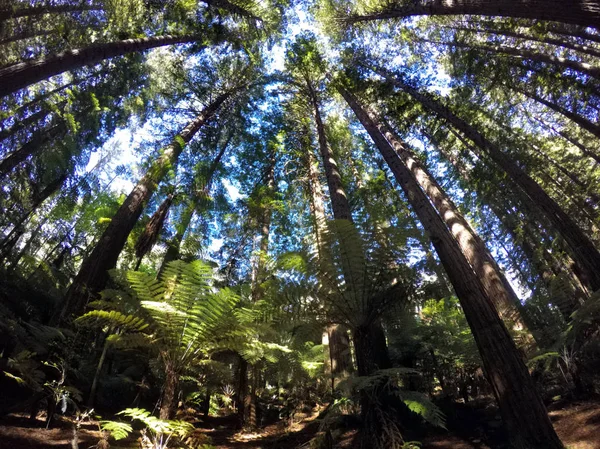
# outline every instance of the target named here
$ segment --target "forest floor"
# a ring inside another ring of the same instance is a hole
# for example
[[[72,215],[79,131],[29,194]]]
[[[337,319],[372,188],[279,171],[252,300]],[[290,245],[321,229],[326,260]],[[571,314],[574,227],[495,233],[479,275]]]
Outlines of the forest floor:
[[[255,433],[240,433],[234,429],[235,419],[231,417],[212,417],[204,420],[196,432],[210,437],[214,445],[219,449],[305,449],[318,432],[319,428],[318,413],[300,419],[289,427],[282,422],[269,425]],[[68,419],[59,420],[54,428],[45,429],[41,420],[31,423],[25,415],[14,414],[0,419],[0,449],[36,449],[49,448],[56,449],[71,448],[72,424]],[[551,420],[563,442],[571,449],[600,449],[600,402],[592,401],[580,401],[561,405],[556,405],[549,407]],[[501,449],[503,445],[501,433],[489,429],[497,428],[497,424],[489,415],[477,423],[468,422],[468,426],[452,426],[453,422],[449,419],[450,432],[441,432],[423,439],[423,449]],[[97,424],[92,422],[82,426],[79,432],[79,448],[87,449],[98,442],[100,435]],[[347,449],[355,448],[357,430],[349,430],[340,436],[337,447]]]

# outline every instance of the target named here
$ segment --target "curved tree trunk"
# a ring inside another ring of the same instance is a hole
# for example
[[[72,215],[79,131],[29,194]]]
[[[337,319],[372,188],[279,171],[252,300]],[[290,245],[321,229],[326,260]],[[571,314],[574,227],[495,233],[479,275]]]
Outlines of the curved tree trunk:
[[[180,217],[176,229],[176,234],[167,244],[167,249],[159,270],[157,277],[160,277],[166,266],[170,262],[179,258],[181,244],[194,215],[195,212],[203,198],[192,198]],[[206,198],[210,193],[214,174],[228,146],[230,138],[222,147],[209,168],[205,184],[199,196]]]
[[[54,124],[48,129],[43,129],[35,131],[29,141],[21,146],[20,148],[10,154],[0,162],[0,179],[10,174],[17,166],[36,153],[47,143],[57,138],[67,132],[67,125],[65,121],[61,121],[58,123]]]
[[[392,6],[381,11],[360,15],[351,16],[344,20],[350,24],[359,22],[407,17],[421,15],[473,15],[496,16],[553,21],[600,28],[600,3],[596,0],[575,0],[567,2],[560,0],[417,0],[404,5]]]
[[[100,5],[92,5],[80,4],[70,5],[66,5],[52,5],[36,6],[5,8],[0,9],[0,21],[4,21],[9,19],[13,19],[23,17],[29,17],[47,14],[57,14],[73,12],[93,11],[104,10]]]
[[[564,449],[554,430],[543,403],[516,347],[479,279],[464,256],[458,244],[422,189],[409,168],[405,166],[373,120],[362,108],[351,93],[339,86],[338,90],[346,100],[375,143],[402,188],[419,219],[429,234],[456,292],[480,352],[487,376],[492,387],[515,448],[526,449]]]
[[[524,321],[520,316],[519,310],[521,305],[520,300],[501,271],[497,263],[483,241],[467,221],[451,199],[424,166],[416,159],[412,153],[391,130],[383,128],[383,131],[388,142],[392,144],[396,152],[407,168],[412,172],[420,187],[427,195],[435,208],[446,224],[459,245],[464,255],[481,281],[488,295],[492,300],[501,317],[507,320],[513,327],[528,328]]]
[[[130,233],[140,216],[147,202],[151,198],[160,182],[171,168],[175,166],[184,147],[207,121],[212,117],[222,103],[230,97],[231,93],[226,93],[219,96],[208,106],[173,139],[172,143],[162,150],[161,155],[136,185],[120,207],[114,216],[91,253],[83,262],[78,273],[66,294],[63,305],[57,311],[53,317],[52,323],[57,324],[72,314],[79,315],[83,312],[89,298],[102,290],[108,279],[108,271],[114,267]]]
[[[455,115],[450,109],[431,97],[404,83],[397,79],[385,76],[391,83],[401,88],[408,93],[425,107],[440,117],[444,118],[463,133],[488,155],[523,191],[547,218],[571,248],[572,256],[578,265],[581,281],[593,291],[600,290],[600,253],[592,242],[564,210],[526,173],[511,159],[495,145],[465,121]]]
[[[170,35],[163,35],[143,38],[131,39],[120,41],[91,45],[83,49],[69,50],[59,54],[45,58],[18,63],[0,69],[0,97],[11,94],[32,84],[63,72],[76,69],[83,66],[97,63],[110,58],[136,52],[167,45],[192,42],[199,40],[201,36],[193,35],[176,36]]]
[[[578,114],[570,111],[563,107],[543,98],[536,94],[513,86],[511,86],[515,91],[533,100],[542,104],[552,110],[564,116],[595,136],[600,138],[600,126],[592,122]]]
[[[579,44],[562,39],[553,38],[549,36],[542,37],[518,32],[506,29],[497,29],[486,27],[481,28],[457,27],[451,27],[452,29],[460,31],[466,31],[472,33],[482,33],[499,35],[551,45],[573,50],[596,58],[600,57],[600,50],[589,46]]]
[[[600,67],[596,67],[590,64],[570,59],[518,48],[507,47],[503,46],[479,45],[460,42],[444,42],[424,40],[425,42],[459,48],[465,48],[471,50],[478,50],[490,53],[502,54],[543,63],[571,69],[594,78],[600,79]]]

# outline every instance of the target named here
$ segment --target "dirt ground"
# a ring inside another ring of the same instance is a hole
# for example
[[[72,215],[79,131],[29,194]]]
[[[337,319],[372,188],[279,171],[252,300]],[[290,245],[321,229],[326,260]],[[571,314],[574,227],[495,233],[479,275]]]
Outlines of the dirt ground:
[[[318,432],[319,424],[316,413],[287,428],[281,423],[273,424],[256,433],[240,433],[233,430],[234,419],[228,418],[209,418],[195,431],[198,436],[208,435],[217,449],[295,449],[306,448],[308,443]],[[600,449],[600,402],[584,401],[550,408],[550,417],[562,441],[571,449]],[[49,448],[64,449],[71,448],[72,423],[67,420],[60,421],[54,429],[44,429],[42,420],[31,424],[25,416],[11,415],[0,420],[0,449],[34,449]],[[499,449],[503,446],[484,441],[474,432],[475,436],[469,436],[443,433],[423,439],[423,449]],[[90,423],[83,426],[79,433],[79,448],[87,449],[96,444],[101,436],[96,423]],[[342,437],[338,447],[351,449],[354,445],[356,430],[349,430]],[[120,447],[136,447],[135,440]]]

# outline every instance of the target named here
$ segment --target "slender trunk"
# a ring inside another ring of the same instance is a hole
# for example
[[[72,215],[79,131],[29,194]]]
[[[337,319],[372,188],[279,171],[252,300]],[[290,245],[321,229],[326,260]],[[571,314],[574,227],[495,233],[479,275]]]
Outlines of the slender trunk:
[[[382,10],[362,15],[353,15],[344,20],[350,24],[367,21],[401,18],[420,15],[471,15],[494,16],[521,18],[552,21],[600,28],[600,3],[595,0],[578,0],[567,2],[560,0],[529,0],[525,2],[520,0],[418,0],[417,1],[402,5],[387,7]]]
[[[318,97],[311,83],[307,78],[306,83],[312,105],[320,151],[328,185],[334,218],[338,220],[347,220],[353,223],[350,205],[348,201],[335,158],[328,144],[320,112]],[[383,329],[380,322],[364,324],[364,331],[353,330],[353,334],[356,352],[357,364],[359,357],[363,360],[363,365],[370,367],[377,366],[384,368],[389,366],[389,357]],[[359,355],[359,351],[365,350],[369,344],[375,344],[379,346]],[[344,275],[348,283],[351,278],[348,274],[351,270],[343,267]],[[358,342],[355,338],[368,338],[367,343]],[[384,338],[369,338],[373,333]]]
[[[401,160],[373,120],[362,108],[352,94],[341,87],[337,87],[371,137],[389,166],[430,237],[454,287],[478,347],[489,380],[494,392],[514,446],[521,449],[563,449],[563,445],[556,435],[543,403],[516,347],[481,282],[464,256],[458,244],[418,183],[413,172],[403,164]]]
[[[565,24],[557,23],[549,23],[551,24],[546,24],[545,29],[549,32],[560,35],[564,36],[568,36],[578,38],[584,40],[600,43],[600,35],[594,34],[587,32],[585,26],[570,26]],[[535,26],[535,23],[531,24]]]
[[[465,31],[478,34],[482,33],[499,35],[546,44],[548,44],[576,51],[596,58],[600,57],[600,50],[589,46],[576,43],[562,39],[553,38],[547,35],[542,37],[518,32],[512,30],[502,29],[487,28],[451,27],[452,29],[460,31]]]
[[[7,129],[3,129],[0,133],[0,141],[7,139],[22,130],[45,119],[52,112],[47,108],[42,108],[37,112],[23,119],[19,120],[11,127]],[[66,102],[61,102],[55,105],[57,109],[62,109]]]
[[[326,176],[334,217],[337,220],[347,220],[352,221],[351,211],[348,200],[346,196],[339,171],[331,149],[327,142],[324,126],[322,121],[318,99],[311,82],[307,80],[307,87],[309,91],[310,101],[312,102],[314,118],[317,132],[319,147]]]
[[[27,17],[38,16],[46,14],[59,14],[72,12],[95,11],[104,10],[100,5],[92,5],[80,4],[70,5],[66,5],[53,5],[18,7],[0,9],[0,21],[5,21],[9,19],[13,19],[23,17]]]
[[[578,186],[591,202],[593,206],[597,206],[600,202],[600,197],[596,192],[591,191],[591,187],[576,174],[564,167],[564,165],[554,159],[549,155],[544,153],[534,145],[532,147],[535,153],[540,156],[541,160],[539,161],[541,165],[546,161],[548,161],[561,173],[571,180],[574,184]],[[590,213],[595,213],[594,208],[592,206]]]
[[[492,188],[486,191],[500,193],[500,197],[487,193],[483,194],[484,198],[494,214],[499,220],[510,235],[514,243],[520,247],[528,260],[529,264],[540,277],[549,292],[552,281],[561,271],[569,277],[573,293],[569,315],[588,297],[582,288],[578,281],[572,282],[576,277],[572,270],[565,266],[557,271],[551,272],[550,267],[555,266],[558,262],[555,255],[551,254],[543,245],[542,236],[534,235],[530,224],[517,221],[512,209],[526,206],[513,206],[508,203],[502,193],[507,187],[502,186],[498,188]],[[451,163],[454,168],[465,181],[469,182],[471,177],[464,164],[441,146],[433,136],[426,134],[428,138],[443,156]],[[521,308],[522,316],[530,329],[535,329],[539,334],[540,330],[535,327],[525,308]],[[537,255],[536,247],[543,257]],[[461,140],[460,134],[454,133]]]
[[[240,354],[239,358],[238,377],[238,385],[236,393],[237,399],[237,405],[238,425],[240,429],[245,425],[246,409],[246,399],[248,395],[248,363]]]
[[[40,192],[34,195],[32,204],[27,212],[20,217],[9,234],[4,238],[0,244],[0,261],[7,256],[17,242],[20,237],[24,232],[24,225],[27,219],[51,196],[57,192],[66,180],[69,174],[63,174],[49,184]]]
[[[184,236],[192,220],[197,205],[192,201],[185,208],[176,225],[176,234],[167,244],[167,249],[159,270],[157,277],[160,277],[169,262],[173,261],[178,259],[180,254],[180,247]]]
[[[576,113],[572,112],[561,106],[555,103],[545,99],[534,93],[512,86],[511,86],[515,91],[533,100],[542,104],[552,110],[564,116],[595,136],[596,137],[600,138],[600,126],[596,124]]]
[[[11,36],[0,39],[0,46],[5,45],[10,43],[33,38],[37,37],[41,37],[51,35],[55,33],[55,31],[47,30],[28,30]]]
[[[164,368],[165,370],[165,381],[163,393],[161,399],[159,418],[163,420],[169,420],[174,417],[177,406],[177,400],[179,380],[179,375],[170,361],[163,357],[165,364]]]
[[[497,146],[487,139],[473,127],[457,116],[449,109],[431,97],[422,93],[397,79],[387,76],[388,80],[408,93],[428,109],[445,119],[462,132],[489,156],[523,191],[547,218],[564,239],[571,249],[573,259],[577,262],[582,283],[590,286],[592,291],[600,290],[600,253],[591,241],[572,219],[540,186]]]
[[[512,56],[518,58],[571,69],[594,78],[600,79],[600,67],[596,67],[590,64],[562,57],[519,48],[508,47],[497,45],[476,45],[471,43],[457,42],[447,42],[423,40],[424,42],[459,48],[464,48],[470,50],[478,50],[490,53],[500,54]]]
[[[102,352],[99,360],[97,366],[91,387],[87,403],[87,408],[93,408],[95,400],[98,384],[102,370],[108,351],[110,344],[108,336],[110,335],[110,330],[105,340],[103,346]]]
[[[209,168],[205,184],[200,194],[201,198],[194,198],[190,199],[189,203],[185,208],[176,227],[176,234],[167,244],[167,249],[159,270],[157,277],[160,277],[166,266],[170,262],[179,258],[181,244],[198,206],[201,201],[209,196],[212,184],[213,177],[228,146],[230,139],[225,143],[222,147]]]
[[[48,129],[43,129],[35,131],[29,141],[21,146],[20,148],[10,154],[0,162],[0,179],[1,179],[9,174],[20,164],[43,148],[44,145],[53,140],[61,136],[67,132],[67,126],[66,122],[61,120],[60,122],[53,125]]]
[[[162,46],[192,42],[201,40],[201,36],[193,35],[176,36],[164,35],[91,45],[85,48],[66,51],[56,55],[45,58],[18,63],[0,69],[0,97],[8,95],[37,82],[58,74],[85,66],[95,64],[104,60],[134,52],[138,52]]]
[[[250,392],[249,397],[246,398],[246,424],[249,428],[253,429],[257,428],[258,423],[257,418],[257,412],[258,398],[257,394],[259,370],[256,364],[253,364],[251,371],[251,379]]]
[[[550,130],[556,134],[560,136],[572,145],[579,149],[581,153],[588,157],[592,159],[598,164],[600,164],[600,154],[595,153],[587,148],[582,144],[578,141],[562,130],[558,130],[554,127],[543,122],[541,119],[534,117],[534,121],[535,120],[539,123],[545,128]]]
[[[83,312],[89,298],[102,290],[108,279],[108,271],[114,267],[130,233],[140,216],[146,203],[150,200],[158,185],[171,168],[176,166],[178,159],[186,144],[190,141],[199,130],[214,114],[222,103],[232,94],[226,93],[218,97],[178,134],[171,144],[164,148],[160,156],[133,189],[118,210],[91,253],[82,263],[78,274],[66,294],[63,304],[54,316],[52,322],[56,324],[67,318],[72,314],[79,315]]]
[[[308,176],[308,191],[310,198],[311,213],[314,220],[315,237],[319,263],[326,266],[332,262],[332,256],[330,250],[324,243],[324,237],[326,230],[326,218],[321,185],[317,163],[314,157],[308,140],[302,149]],[[348,336],[348,330],[340,324],[332,324],[325,330],[328,337],[328,347],[329,353],[328,360],[333,392],[337,379],[344,380],[353,371],[353,367]],[[308,130],[304,129],[304,135],[308,139]]]

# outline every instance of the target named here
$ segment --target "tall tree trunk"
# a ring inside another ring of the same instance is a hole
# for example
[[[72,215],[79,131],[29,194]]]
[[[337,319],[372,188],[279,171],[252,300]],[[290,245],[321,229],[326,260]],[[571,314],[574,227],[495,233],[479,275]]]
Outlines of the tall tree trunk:
[[[24,232],[24,225],[27,220],[47,199],[58,191],[66,180],[69,174],[64,173],[50,183],[43,189],[35,194],[31,205],[27,212],[23,214],[15,224],[11,231],[0,243],[0,260],[4,259],[10,252],[20,237]]]
[[[542,236],[532,234],[531,226],[517,221],[512,211],[516,206],[509,205],[503,196],[499,198],[485,194],[484,198],[494,214],[499,220],[510,235],[514,243],[520,247],[534,272],[537,273],[546,289],[550,292],[553,279],[561,273],[566,274],[570,281],[573,293],[573,298],[568,308],[563,307],[565,316],[568,318],[588,296],[583,290],[572,270],[565,266],[557,268],[559,263],[555,256],[542,246]],[[468,182],[472,179],[466,167],[462,162],[448,151],[432,136],[427,134],[428,138],[443,156],[450,162],[461,178]],[[524,313],[523,317],[527,323],[533,323],[532,319],[528,318],[528,314]],[[533,329],[532,324],[528,324],[528,327]],[[503,188],[496,190],[502,192]],[[521,309],[523,313],[527,309]],[[535,329],[538,333],[541,329]]]
[[[306,83],[312,105],[318,140],[332,205],[333,215],[336,220],[347,220],[353,223],[350,205],[348,201],[335,158],[328,144],[320,112],[319,101],[311,81],[307,79]],[[370,367],[377,366],[382,369],[390,365],[388,350],[381,322],[377,321],[373,323],[365,323],[364,328],[360,331],[353,330],[353,335],[355,346],[357,362],[360,357],[363,361],[363,365]],[[365,350],[370,343],[380,345],[360,355],[357,352]],[[348,282],[350,269],[342,269]],[[367,338],[366,343],[357,342],[355,338]],[[372,335],[383,335],[383,338],[371,338]]]
[[[521,304],[519,299],[502,272],[494,258],[483,241],[467,221],[452,200],[425,167],[416,159],[412,153],[391,130],[384,126],[383,131],[388,142],[392,144],[396,152],[404,164],[412,173],[414,177],[450,230],[453,236],[458,243],[465,257],[481,281],[488,295],[492,300],[501,317],[510,323],[512,327],[528,328],[519,314]]]
[[[303,160],[305,164],[308,176],[308,191],[310,198],[310,207],[312,216],[314,220],[314,232],[319,263],[325,266],[332,263],[332,256],[329,248],[325,245],[326,219],[322,190],[317,162],[314,157],[310,143],[310,137],[308,129],[303,129],[305,141],[302,150]],[[327,327],[326,332],[328,339],[328,362],[332,385],[332,392],[335,388],[336,379],[344,380],[353,370],[353,366],[348,335],[348,331],[345,326],[338,324],[333,324]]]
[[[219,96],[210,104],[173,139],[172,143],[163,149],[160,156],[137,184],[119,208],[91,253],[83,262],[77,275],[66,294],[62,305],[53,316],[52,323],[57,324],[71,315],[81,315],[90,297],[100,292],[104,287],[108,279],[108,271],[114,267],[130,233],[140,216],[145,205],[154,193],[158,185],[171,168],[175,166],[185,146],[199,130],[214,114],[223,102],[230,97],[231,91]]]
[[[430,237],[454,287],[478,347],[488,379],[492,387],[515,448],[526,449],[563,449],[563,445],[558,438],[549,419],[544,405],[516,347],[481,282],[464,256],[460,247],[420,186],[411,170],[404,165],[392,146],[386,139],[372,118],[362,108],[352,94],[340,86],[338,90],[346,100],[372,139],[386,161]]]
[[[571,218],[540,186],[497,146],[487,139],[473,127],[457,116],[448,108],[433,98],[402,82],[385,74],[386,78],[395,85],[403,89],[428,109],[446,120],[462,132],[489,156],[523,191],[548,219],[570,247],[573,258],[577,263],[581,281],[593,291],[600,290],[600,253],[592,242]]]
[[[532,35],[511,30],[505,29],[497,29],[486,27],[471,28],[467,27],[450,27],[453,29],[459,31],[466,31],[472,33],[484,33],[504,36],[552,45],[576,51],[596,58],[600,57],[600,51],[592,47],[576,43],[563,39],[553,38],[547,35],[545,36]]]
[[[56,33],[56,31],[50,30],[27,30],[16,34],[0,39],[0,46],[5,45],[10,43],[32,38],[39,37],[48,36]]]
[[[0,179],[1,179],[9,174],[21,163],[31,156],[37,153],[47,143],[63,135],[67,132],[67,125],[65,121],[62,120],[57,123],[52,125],[49,129],[43,129],[37,130],[33,133],[31,138],[28,142],[24,144],[18,149],[10,154],[0,162]]]
[[[181,244],[194,215],[201,202],[209,196],[214,175],[229,144],[230,138],[221,148],[210,166],[206,177],[205,184],[201,189],[200,198],[191,198],[188,205],[185,208],[176,226],[176,234],[167,244],[167,249],[158,273],[159,278],[168,263],[179,258]]]
[[[32,84],[63,72],[76,69],[86,65],[96,64],[106,59],[131,53],[168,45],[193,42],[201,39],[201,36],[193,35],[176,36],[164,35],[91,45],[85,48],[74,50],[69,50],[56,55],[41,59],[18,63],[0,69],[0,97],[11,94]]]
[[[595,136],[600,138],[600,126],[596,124],[576,113],[572,112],[561,106],[555,103],[545,99],[534,93],[511,85],[510,87],[514,90],[531,99],[542,104],[552,110],[564,116]]]
[[[545,123],[544,121],[536,117],[532,117],[545,128],[560,136],[572,145],[580,150],[582,154],[594,160],[598,164],[600,164],[600,154],[594,152],[587,148],[580,142],[565,132]]]
[[[566,2],[559,0],[420,0],[405,4],[386,8],[381,11],[348,17],[345,21],[350,24],[367,21],[400,18],[421,15],[470,15],[497,16],[552,21],[600,28],[600,3],[595,0],[577,0]]]
[[[326,176],[334,217],[337,220],[345,220],[352,221],[351,210],[344,189],[340,174],[332,152],[327,142],[324,126],[322,121],[318,99],[311,82],[307,80],[307,86],[309,93],[310,101],[312,102],[314,118],[317,132],[319,147]]]
[[[470,43],[458,42],[447,42],[424,40],[424,42],[443,45],[458,48],[464,48],[470,50],[477,50],[489,53],[509,55],[517,58],[529,60],[559,67],[568,68],[597,79],[600,79],[600,68],[590,65],[590,64],[574,60],[520,48],[507,47],[498,45],[478,45]]]
[[[239,358],[238,375],[238,382],[236,394],[237,398],[237,407],[238,423],[239,429],[243,427],[246,421],[246,400],[248,396],[248,363],[240,354]]]
[[[32,6],[5,8],[0,9],[0,21],[5,21],[9,19],[13,19],[23,17],[29,17],[47,14],[59,14],[73,12],[94,11],[103,10],[102,5],[95,5],[77,4],[71,5],[65,4],[67,5],[54,5]]]
[[[11,137],[20,131],[32,125],[41,121],[53,112],[48,107],[43,107],[38,111],[36,113],[32,114],[25,118],[17,121],[12,127],[0,131],[0,141],[7,139]],[[54,106],[60,110],[64,107],[66,102],[65,101],[58,103]]]

